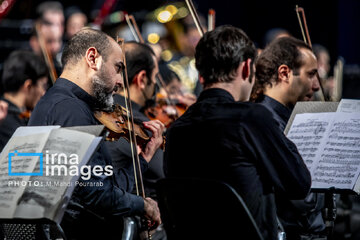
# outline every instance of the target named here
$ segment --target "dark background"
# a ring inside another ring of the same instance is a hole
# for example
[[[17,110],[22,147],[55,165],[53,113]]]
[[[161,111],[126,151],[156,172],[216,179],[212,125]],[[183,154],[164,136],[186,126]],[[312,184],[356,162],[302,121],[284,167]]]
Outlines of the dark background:
[[[278,27],[285,28],[296,37],[302,38],[298,22],[295,11],[295,5],[297,4],[305,9],[306,16],[312,43],[319,43],[328,48],[331,54],[331,60],[333,64],[339,56],[343,56],[347,64],[360,63],[360,0],[281,0],[275,1],[245,0],[193,0],[195,5],[200,13],[206,16],[208,9],[213,8],[216,12],[216,25],[230,24],[242,28],[259,47],[263,47],[263,39],[266,32],[271,28]],[[125,10],[130,13],[143,11],[144,12],[153,10],[163,4],[172,2],[174,1],[154,0],[118,0],[114,10]],[[15,19],[33,18],[35,15],[35,8],[42,1],[28,0],[17,0],[6,18]],[[104,1],[100,0],[84,1],[73,1],[67,0],[61,2],[65,8],[72,5],[77,5],[87,14],[90,19],[95,15],[96,9],[100,9]]]
[[[195,6],[200,14],[207,16],[208,9],[213,8],[216,12],[216,26],[230,24],[243,29],[256,44],[260,48],[264,47],[264,38],[266,31],[272,28],[285,28],[295,37],[302,39],[301,32],[295,10],[296,3],[305,9],[308,27],[312,43],[319,43],[326,47],[330,53],[332,67],[340,55],[345,60],[344,75],[344,91],[343,97],[352,98],[360,98],[360,53],[360,0],[282,0],[272,1],[250,0],[193,0]],[[3,62],[11,50],[22,47],[27,41],[26,36],[19,34],[16,21],[20,22],[24,19],[35,19],[35,10],[37,5],[44,1],[38,0],[17,0],[4,20],[0,20],[0,69]],[[135,15],[137,21],[140,26],[144,21],[146,13],[164,4],[175,2],[171,0],[118,0],[112,11],[124,10]],[[65,8],[75,5],[81,8],[88,17],[90,22],[94,20],[98,10],[102,7],[104,0],[77,1],[71,0],[61,1]]]

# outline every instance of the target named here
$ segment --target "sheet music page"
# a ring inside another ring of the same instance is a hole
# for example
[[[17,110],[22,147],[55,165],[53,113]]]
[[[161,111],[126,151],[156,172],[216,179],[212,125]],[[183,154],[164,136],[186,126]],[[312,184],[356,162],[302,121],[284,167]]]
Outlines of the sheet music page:
[[[15,132],[13,136],[4,148],[0,156],[0,218],[12,218],[15,212],[16,204],[23,193],[28,181],[29,181],[30,176],[21,175],[17,176],[10,176],[9,169],[13,174],[22,173],[33,173],[36,164],[39,164],[39,156],[18,156],[21,154],[15,154],[15,150],[19,153],[40,153],[45,145],[47,139],[51,130],[55,127],[32,127],[30,131],[27,127],[19,127]],[[11,159],[11,167],[9,161],[9,156]],[[13,152],[13,156],[8,154]],[[15,182],[20,183],[15,185]],[[37,132],[40,134],[33,134]]]
[[[299,114],[297,115],[289,132],[288,137],[297,145],[298,149],[311,173],[312,179],[312,188],[328,188],[333,187],[343,189],[353,189],[360,172],[360,113],[311,113],[309,114]]]
[[[86,126],[78,126],[68,127],[64,127],[64,129],[73,130],[87,133],[91,134],[95,136],[100,136],[103,131],[104,131],[105,127],[104,125],[90,125]]]
[[[57,211],[57,214],[51,214],[55,217],[51,219],[54,221],[60,223],[62,219],[64,212],[69,201],[76,186],[76,184],[69,184],[71,185],[67,188],[65,193],[63,197],[62,196],[63,200],[62,205],[57,209],[53,211]],[[95,137],[87,151],[84,157],[80,163],[79,166],[80,167],[88,163],[90,159],[98,147],[100,143],[103,139],[102,137]],[[76,183],[74,182],[77,181],[79,177],[77,176],[73,176],[71,180],[72,183]]]
[[[15,213],[15,217],[28,218],[41,218],[43,217],[53,219],[65,193],[66,189],[75,184],[71,181],[74,176],[69,174],[72,171],[77,171],[77,176],[73,179],[78,179],[79,175],[78,171],[82,160],[87,152],[95,137],[94,135],[76,131],[61,128],[52,131],[46,144],[43,149],[44,159],[43,169],[44,175],[42,176],[30,176],[30,182],[39,182],[38,186],[33,185],[26,188],[20,201],[19,206]],[[78,155],[78,161],[70,160],[74,154]],[[39,161],[35,168],[35,171],[40,171]]]
[[[317,161],[320,157],[320,152],[324,145],[324,139],[328,133],[329,129],[334,113],[324,113],[320,114],[306,113],[304,114],[297,114],[289,131],[287,137],[294,142],[297,148],[309,170],[312,173],[316,166]]]
[[[337,107],[337,112],[344,112],[351,113],[360,112],[360,100],[346,99],[342,99],[339,104],[338,109]]]
[[[284,131],[284,132],[286,136],[288,132],[296,115],[298,114],[305,113],[312,113],[331,112],[335,112],[338,106],[339,102],[331,102],[307,101],[305,102],[297,102],[288,121],[287,125]]]
[[[328,137],[327,137],[325,146],[320,157],[318,166],[314,170],[313,174],[314,178],[312,187],[317,188],[327,188],[330,186],[334,186],[341,189],[353,189],[360,172],[360,113],[336,113]]]
[[[14,133],[12,137],[23,136],[27,136],[39,134],[45,133],[49,133],[54,129],[58,129],[62,126],[56,125],[52,126],[29,126],[19,127]]]

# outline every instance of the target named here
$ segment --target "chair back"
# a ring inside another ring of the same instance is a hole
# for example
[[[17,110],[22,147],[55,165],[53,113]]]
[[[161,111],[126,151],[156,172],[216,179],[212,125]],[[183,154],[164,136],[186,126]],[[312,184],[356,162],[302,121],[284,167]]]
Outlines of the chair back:
[[[157,196],[162,219],[169,240],[186,239],[242,239],[261,240],[262,236],[253,218],[239,194],[233,188],[227,184],[219,181],[198,179],[172,178],[161,179],[157,183]]]

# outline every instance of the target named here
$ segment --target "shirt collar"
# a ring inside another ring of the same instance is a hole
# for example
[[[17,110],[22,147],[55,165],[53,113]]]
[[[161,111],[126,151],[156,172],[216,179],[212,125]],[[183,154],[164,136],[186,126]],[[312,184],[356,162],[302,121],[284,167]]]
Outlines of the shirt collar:
[[[117,103],[121,105],[122,106],[126,106],[125,99],[125,97],[121,95],[117,94],[114,94],[114,103]],[[134,112],[141,112],[142,108],[140,105],[135,102],[131,100],[131,105]]]
[[[6,99],[3,97],[0,98],[0,99],[8,103],[8,112],[17,113],[21,113],[22,111],[22,109],[21,109],[16,105],[7,99]]]
[[[263,104],[271,106],[274,111],[286,122],[288,121],[291,115],[292,109],[289,108],[285,106],[276,100],[266,95],[264,95]]]
[[[60,78],[56,80],[55,86],[59,86],[65,88],[69,90],[77,97],[88,104],[89,105],[91,109],[99,109],[96,98],[87,93],[87,92],[80,87],[74,83],[64,78]]]

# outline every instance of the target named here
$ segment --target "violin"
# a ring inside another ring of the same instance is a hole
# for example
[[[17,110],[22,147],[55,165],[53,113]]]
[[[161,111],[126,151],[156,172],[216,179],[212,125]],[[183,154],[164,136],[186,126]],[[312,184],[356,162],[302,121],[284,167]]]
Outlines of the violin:
[[[167,128],[179,117],[186,111],[187,107],[185,104],[179,102],[178,100],[174,99],[170,99],[159,92],[156,97],[156,101],[154,105],[149,107],[144,110],[144,114],[151,120],[156,120],[156,119],[162,122],[165,126]]]
[[[117,104],[116,103],[113,107],[112,111],[104,112],[106,111],[95,111],[94,114],[95,118],[107,128],[106,140],[115,141],[122,137],[129,141],[130,141],[129,135],[130,131],[133,131],[131,126],[129,123],[129,114],[127,110],[123,107]],[[150,139],[149,135],[147,134],[141,121],[134,119],[134,130],[136,138],[136,141],[143,150]]]

